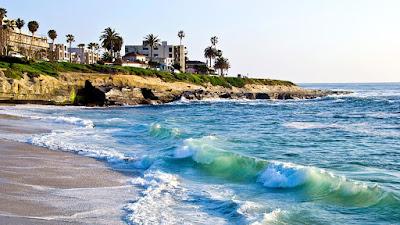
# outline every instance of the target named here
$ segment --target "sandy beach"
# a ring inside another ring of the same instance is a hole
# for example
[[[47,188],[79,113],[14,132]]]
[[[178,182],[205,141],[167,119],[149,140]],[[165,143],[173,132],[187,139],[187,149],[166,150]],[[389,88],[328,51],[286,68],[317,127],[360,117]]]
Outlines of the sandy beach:
[[[118,172],[111,170],[103,163],[90,158],[63,152],[53,151],[23,143],[0,139],[0,224],[118,224],[122,223],[121,217],[125,214],[122,209],[127,199],[132,197],[131,187],[126,184],[127,177]],[[38,131],[23,127],[19,128],[15,125],[19,119],[5,116],[1,116],[0,121],[0,128],[1,132],[24,133],[32,133]],[[11,125],[10,121],[16,121]]]

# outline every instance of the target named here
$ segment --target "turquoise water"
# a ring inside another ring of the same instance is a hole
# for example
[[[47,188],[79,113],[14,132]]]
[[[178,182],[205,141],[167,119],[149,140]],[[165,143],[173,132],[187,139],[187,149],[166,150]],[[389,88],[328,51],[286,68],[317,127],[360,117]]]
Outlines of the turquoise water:
[[[400,83],[385,84],[348,84],[302,85],[309,88],[322,88],[354,91],[354,94],[309,100],[269,101],[201,101],[193,102],[181,101],[166,105],[111,108],[90,108],[31,106],[1,107],[0,112],[35,119],[31,126],[43,126],[52,132],[32,136],[0,134],[4,138],[11,138],[56,150],[70,151],[103,160],[111,167],[131,176],[132,189],[140,193],[137,199],[126,199],[122,220],[129,224],[333,224],[400,224]]]

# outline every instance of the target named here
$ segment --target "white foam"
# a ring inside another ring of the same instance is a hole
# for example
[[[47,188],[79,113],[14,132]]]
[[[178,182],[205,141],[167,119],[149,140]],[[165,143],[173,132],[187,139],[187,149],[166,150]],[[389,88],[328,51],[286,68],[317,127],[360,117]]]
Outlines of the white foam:
[[[255,222],[250,225],[262,225],[275,224],[280,221],[279,220],[286,212],[280,209],[276,209],[268,213],[264,213],[263,218],[261,222]],[[285,224],[287,223],[282,223]]]
[[[214,136],[205,136],[201,138],[189,138],[184,140],[182,145],[178,148],[175,150],[174,155],[175,158],[184,158],[193,157],[194,160],[200,163],[205,163],[207,164],[212,162],[213,160],[212,155],[208,155],[211,157],[207,157],[207,150],[211,148],[216,148],[213,146],[213,142],[218,139]]]
[[[74,125],[82,126],[88,128],[93,128],[94,124],[92,120],[80,118],[72,116],[57,116],[45,114],[33,111],[35,109],[41,109],[45,107],[26,106],[24,107],[2,107],[0,113],[15,116],[31,119],[37,120],[41,120],[46,121],[58,123],[64,123]],[[49,107],[44,109],[47,109],[45,110],[52,109],[54,110],[58,108],[51,107]]]
[[[331,128],[335,128],[338,126],[335,124],[324,124],[316,122],[289,122],[282,125],[288,128],[297,129],[316,129]]]
[[[292,188],[304,184],[309,178],[309,170],[305,167],[284,163],[269,163],[266,169],[262,171],[258,178],[258,182],[262,183],[265,186],[271,188]]]
[[[185,198],[186,190],[180,186],[180,183],[177,177],[173,175],[159,171],[150,171],[145,174],[143,178],[136,178],[131,180],[131,184],[144,188],[142,195],[137,201],[126,205],[124,209],[130,214],[127,217],[128,221],[133,224],[184,224],[183,217],[175,213],[173,209],[181,199]]]
[[[129,122],[125,119],[121,118],[108,118],[110,119],[107,119],[103,122],[106,124],[111,125],[118,124],[116,125],[120,124],[124,124]]]

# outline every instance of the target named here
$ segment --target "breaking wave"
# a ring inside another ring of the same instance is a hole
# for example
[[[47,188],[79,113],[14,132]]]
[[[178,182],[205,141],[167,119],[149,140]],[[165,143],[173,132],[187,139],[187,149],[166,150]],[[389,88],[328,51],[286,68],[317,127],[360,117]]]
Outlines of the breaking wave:
[[[172,128],[172,129],[165,127],[158,123],[153,123],[150,127],[150,134],[155,137],[161,138],[161,139],[177,137],[180,135],[180,130],[177,128]]]
[[[296,165],[295,164],[264,160],[235,153],[226,151],[216,147],[213,143],[218,139],[213,136],[207,136],[197,139],[192,138],[184,140],[182,146],[176,150],[174,154],[175,158],[186,159],[190,159],[206,172],[212,175],[236,181],[252,181],[262,184],[264,187],[272,189],[292,189],[303,194],[305,200],[318,200],[331,202],[343,205],[362,207],[366,207],[377,204],[384,203],[393,204],[400,208],[400,201],[398,196],[375,185],[369,185],[365,183],[351,180],[343,176],[334,175],[333,173],[315,167]]]

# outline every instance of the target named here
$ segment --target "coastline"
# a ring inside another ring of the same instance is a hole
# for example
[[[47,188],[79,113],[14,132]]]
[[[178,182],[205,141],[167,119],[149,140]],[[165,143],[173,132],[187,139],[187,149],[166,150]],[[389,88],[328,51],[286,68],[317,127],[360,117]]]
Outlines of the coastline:
[[[0,224],[94,224],[123,224],[121,218],[124,214],[123,207],[127,199],[133,199],[135,194],[127,183],[128,177],[107,167],[104,163],[88,157],[81,156],[76,154],[58,151],[53,151],[48,149],[14,141],[0,139],[0,168]],[[30,129],[13,125],[7,126],[0,126],[0,132],[10,132],[16,135],[21,134],[33,134],[45,129]],[[5,122],[15,120],[30,122],[24,119],[1,116],[0,121]]]
[[[104,106],[117,105],[136,105],[161,104],[173,102],[183,98],[190,100],[215,99],[277,99],[281,100],[292,99],[311,99],[336,94],[346,94],[351,93],[346,91],[337,91],[305,89],[293,84],[264,84],[258,83],[248,84],[244,84],[240,87],[231,86],[227,87],[216,84],[206,83],[201,85],[183,81],[168,82],[156,77],[149,77],[133,75],[115,74],[115,75],[96,73],[79,73],[68,72],[60,74],[57,78],[49,76],[43,75],[31,78],[25,75],[20,79],[13,79],[5,77],[4,73],[0,71],[0,103],[19,104],[66,105]]]

